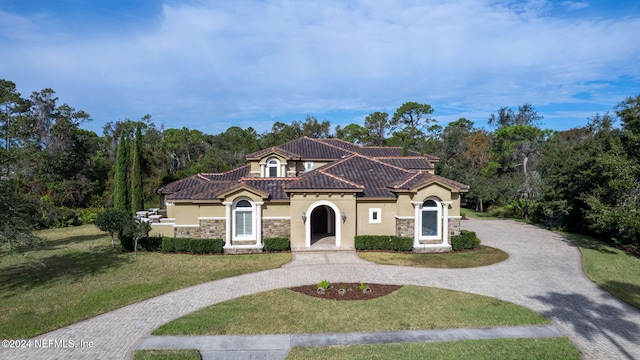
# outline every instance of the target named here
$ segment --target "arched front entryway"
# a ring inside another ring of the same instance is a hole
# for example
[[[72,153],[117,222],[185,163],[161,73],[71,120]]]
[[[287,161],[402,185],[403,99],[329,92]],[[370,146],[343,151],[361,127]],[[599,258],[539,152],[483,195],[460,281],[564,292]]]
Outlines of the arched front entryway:
[[[317,241],[329,237],[335,238],[335,246],[340,248],[340,223],[338,220],[337,222],[339,211],[338,207],[330,201],[322,200],[314,203],[307,209],[306,214],[309,214],[309,218],[306,222],[306,231],[305,246],[309,247]]]

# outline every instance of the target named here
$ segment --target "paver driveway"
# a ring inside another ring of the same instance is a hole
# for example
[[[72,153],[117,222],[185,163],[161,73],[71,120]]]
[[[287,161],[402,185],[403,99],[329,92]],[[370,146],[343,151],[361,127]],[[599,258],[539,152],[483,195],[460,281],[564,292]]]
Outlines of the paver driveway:
[[[324,279],[339,282],[358,282],[408,284],[439,287],[491,296],[525,306],[550,318],[559,329],[575,343],[587,359],[640,359],[640,312],[614,298],[588,280],[582,273],[578,249],[570,242],[552,232],[510,221],[491,221],[469,220],[463,222],[463,228],[476,231],[484,244],[499,248],[509,253],[510,257],[507,261],[491,266],[471,269],[425,269],[375,265],[359,259],[351,253],[296,253],[292,262],[280,268],[211,282],[183,289],[116,310],[88,320],[39,336],[50,348],[6,349],[0,350],[0,359],[126,359],[143,339],[155,328],[171,320],[212,304],[257,292],[286,287],[317,283]],[[81,341],[92,342],[93,346],[81,346]],[[428,306],[428,302],[417,307]]]

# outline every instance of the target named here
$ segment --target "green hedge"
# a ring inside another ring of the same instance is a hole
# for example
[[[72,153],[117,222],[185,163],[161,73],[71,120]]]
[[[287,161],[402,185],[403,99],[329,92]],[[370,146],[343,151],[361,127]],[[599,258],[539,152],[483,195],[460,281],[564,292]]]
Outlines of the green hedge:
[[[461,230],[461,234],[452,236],[451,241],[452,249],[455,251],[460,251],[464,249],[474,249],[479,247],[481,241],[477,237],[475,232],[465,230]]]
[[[152,252],[153,251],[160,251],[162,247],[163,238],[158,236],[156,237],[147,237],[140,239],[138,245],[140,249],[144,249],[144,250]]]
[[[270,252],[290,250],[290,242],[288,238],[280,237],[274,238],[264,238],[264,251]]]
[[[354,237],[356,250],[383,250],[406,251],[413,251],[413,239],[407,237],[403,237],[387,235],[359,235]]]
[[[172,252],[187,253],[200,254],[221,253],[223,252],[224,240],[220,239],[183,238],[163,237],[160,248],[158,249],[166,252]]]

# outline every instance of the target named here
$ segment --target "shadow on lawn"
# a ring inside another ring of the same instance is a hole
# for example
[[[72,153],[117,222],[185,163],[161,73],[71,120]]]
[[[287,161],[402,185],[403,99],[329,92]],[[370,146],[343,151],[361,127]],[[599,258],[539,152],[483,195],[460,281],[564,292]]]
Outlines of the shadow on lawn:
[[[16,293],[47,286],[50,283],[62,279],[68,279],[72,282],[82,281],[85,277],[99,274],[115,267],[121,266],[131,261],[130,257],[116,249],[108,248],[95,248],[90,251],[69,253],[62,255],[54,255],[42,259],[38,262],[23,263],[5,268],[0,274],[0,292],[3,298],[13,297]]]
[[[582,294],[562,294],[553,292],[543,296],[536,296],[532,298],[551,306],[550,310],[540,313],[548,318],[572,324],[575,332],[591,341],[595,341],[595,335],[600,334],[606,338],[628,359],[635,359],[634,355],[627,352],[624,345],[618,342],[619,338],[634,343],[640,342],[640,325],[627,320],[627,315],[621,308],[593,301]],[[603,293],[603,297],[609,297]]]
[[[100,239],[104,239],[104,244],[110,244],[110,236],[103,234],[97,234],[93,235],[82,235],[66,237],[61,239],[53,240],[46,240],[42,248],[42,249],[47,250],[55,249],[63,246],[68,245],[76,244],[93,241]]]
[[[611,249],[612,245],[610,245],[598,240],[575,234],[564,234],[567,238],[576,243],[579,247],[593,250],[597,251],[601,253],[610,254],[616,254],[616,252]]]

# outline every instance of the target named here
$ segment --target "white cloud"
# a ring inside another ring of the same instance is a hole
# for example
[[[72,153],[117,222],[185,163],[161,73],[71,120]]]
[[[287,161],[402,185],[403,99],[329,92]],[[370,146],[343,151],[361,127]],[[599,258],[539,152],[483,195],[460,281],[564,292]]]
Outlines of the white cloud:
[[[267,121],[290,113],[312,114],[336,111],[388,111],[407,101],[427,102],[434,106],[467,108],[462,114],[487,113],[505,105],[571,103],[576,93],[598,91],[586,83],[595,80],[615,81],[622,76],[640,80],[640,48],[633,37],[640,32],[640,19],[601,20],[572,18],[566,19],[548,16],[549,2],[434,1],[383,2],[355,1],[246,1],[204,1],[187,5],[165,4],[155,26],[125,35],[108,33],[85,38],[80,33],[69,39],[57,37],[24,44],[17,41],[11,43],[11,62],[0,66],[0,71],[18,84],[31,76],[50,81],[46,86],[77,94],[71,105],[91,111],[86,104],[121,118],[150,113],[164,120],[168,127],[184,125],[171,121],[191,119],[200,123],[192,127],[211,126],[211,120],[231,122],[262,117]],[[20,27],[24,36],[43,30],[33,28],[34,22]],[[577,9],[584,3],[563,1],[562,6]],[[0,13],[0,23],[9,24],[5,14]]]

